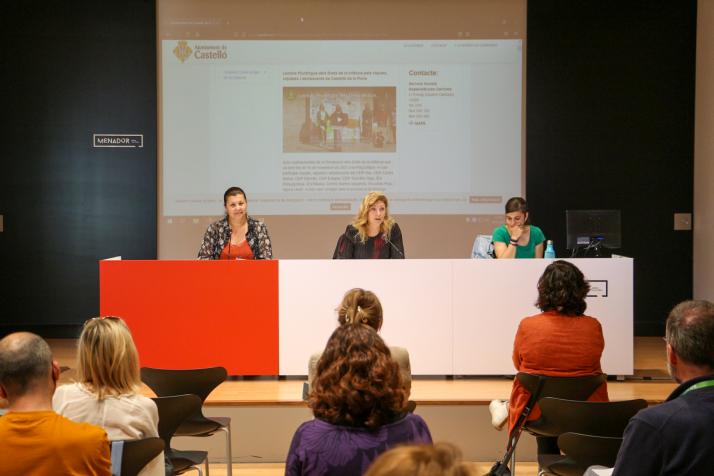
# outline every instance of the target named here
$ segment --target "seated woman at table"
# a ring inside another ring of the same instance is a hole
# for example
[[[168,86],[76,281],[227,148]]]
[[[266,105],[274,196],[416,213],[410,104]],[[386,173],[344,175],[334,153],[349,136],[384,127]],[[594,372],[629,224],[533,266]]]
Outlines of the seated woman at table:
[[[339,238],[332,259],[404,259],[405,257],[401,231],[398,225],[389,214],[387,197],[383,193],[374,191],[368,193],[364,198],[361,204],[360,209],[352,224],[348,225],[345,231]]]
[[[350,290],[345,294],[338,310],[338,322],[340,326],[358,323],[366,325],[379,332],[383,323],[383,315],[381,303],[378,298],[373,292],[359,288],[355,288]],[[407,398],[409,398],[411,386],[411,371],[408,351],[402,347],[394,347],[390,346],[389,349],[393,360],[398,364]],[[317,369],[317,364],[323,353],[317,352],[310,357],[308,365],[308,387],[314,381]]]
[[[56,412],[73,421],[89,423],[103,428],[107,433],[109,440],[131,440],[158,437],[158,411],[155,402],[139,393],[141,385],[138,354],[130,332],[122,319],[116,317],[92,318],[85,322],[78,342],[77,382],[57,387],[53,397],[53,407]],[[165,472],[163,452],[141,470],[140,475],[163,476]]]
[[[495,229],[492,236],[496,258],[543,258],[545,237],[540,228],[530,224],[527,202],[522,197],[511,197],[505,205],[505,224]]]
[[[372,327],[358,323],[339,326],[333,333],[318,364],[317,373],[308,402],[316,418],[300,425],[293,437],[287,457],[285,472],[286,476],[301,475],[362,475],[377,456],[395,446],[406,443],[431,443],[431,433],[421,416],[405,412],[407,401],[398,365],[391,357],[389,349]]]
[[[208,226],[198,253],[198,259],[206,260],[229,259],[272,259],[272,247],[267,228],[264,223],[249,216],[247,212],[248,207],[246,193],[240,187],[230,187],[224,194],[224,205],[226,216]]]
[[[522,319],[520,323],[514,340],[513,363],[518,372],[558,377],[571,377],[601,374],[601,358],[604,347],[604,339],[601,325],[597,319],[584,315],[587,306],[585,298],[590,288],[581,271],[573,264],[559,259],[548,266],[538,281],[538,298],[536,304],[543,313]],[[531,395],[515,378],[509,402],[509,433],[512,429]],[[537,437],[538,453],[558,454],[557,438]],[[589,401],[608,401],[607,386],[605,381],[590,397]],[[527,420],[537,419],[540,415],[540,410],[536,405]]]

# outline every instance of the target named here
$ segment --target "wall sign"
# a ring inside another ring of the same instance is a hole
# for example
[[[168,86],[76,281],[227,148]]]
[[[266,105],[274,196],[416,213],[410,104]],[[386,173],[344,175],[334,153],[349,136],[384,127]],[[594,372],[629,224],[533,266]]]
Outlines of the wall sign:
[[[93,134],[93,147],[97,148],[102,147],[125,148],[143,148],[143,134]]]

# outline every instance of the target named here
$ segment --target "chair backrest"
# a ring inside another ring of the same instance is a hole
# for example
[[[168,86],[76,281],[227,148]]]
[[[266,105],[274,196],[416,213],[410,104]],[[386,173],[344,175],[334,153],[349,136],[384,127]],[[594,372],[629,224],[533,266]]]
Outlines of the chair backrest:
[[[586,400],[602,383],[606,381],[606,376],[602,374],[589,375],[576,377],[556,377],[537,375],[520,372],[515,376],[518,380],[532,395],[537,394],[535,397],[536,402],[545,397],[555,397],[564,398],[572,400]],[[525,426],[526,430],[532,433],[539,434],[538,428],[541,423],[541,419],[526,422]]]
[[[471,258],[476,259],[493,259],[495,255],[492,239],[492,235],[486,235],[480,234],[475,237],[472,249]]]
[[[227,379],[227,370],[223,367],[215,367],[199,369],[174,370],[168,369],[158,369],[145,367],[141,369],[141,379],[148,386],[160,397],[165,396],[188,394],[193,394],[198,396],[203,403],[209,394],[221,383]]]
[[[136,476],[148,463],[159,455],[164,449],[164,440],[155,437],[137,440],[128,440],[124,441],[121,465],[121,476]]]
[[[158,431],[160,437],[164,442],[165,448],[169,450],[171,440],[178,427],[190,416],[199,411],[202,405],[201,399],[196,395],[190,394],[178,395],[152,398],[157,406],[159,417]]]
[[[558,446],[567,457],[575,463],[578,469],[578,474],[582,474],[587,467],[594,465],[600,465],[608,467],[614,467],[618,452],[623,440],[621,437],[615,437],[599,436],[568,432],[561,435],[558,439]],[[556,470],[555,464],[550,468]]]
[[[538,433],[548,436],[556,436],[569,432],[574,432],[591,435],[613,437],[622,437],[625,428],[632,417],[641,410],[647,407],[647,402],[641,399],[611,402],[589,402],[546,397],[539,400],[541,415],[535,426]]]
[[[600,385],[606,381],[606,374],[598,374],[575,377],[556,377],[537,375],[519,372],[516,377],[519,381],[529,392],[533,393],[537,387],[539,380],[543,380],[543,384],[537,397],[539,399],[546,397],[555,397],[576,400],[586,400]]]

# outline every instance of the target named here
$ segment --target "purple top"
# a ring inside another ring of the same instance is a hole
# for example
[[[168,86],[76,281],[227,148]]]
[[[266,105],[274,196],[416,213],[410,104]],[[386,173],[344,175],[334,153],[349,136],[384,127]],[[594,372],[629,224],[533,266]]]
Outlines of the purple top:
[[[372,432],[365,428],[339,426],[317,419],[303,423],[297,430],[293,438],[287,458],[285,472],[286,476],[310,475],[362,475],[378,456],[394,446],[404,443],[432,443],[431,435],[425,421],[419,416],[410,413],[398,421],[384,425]]]

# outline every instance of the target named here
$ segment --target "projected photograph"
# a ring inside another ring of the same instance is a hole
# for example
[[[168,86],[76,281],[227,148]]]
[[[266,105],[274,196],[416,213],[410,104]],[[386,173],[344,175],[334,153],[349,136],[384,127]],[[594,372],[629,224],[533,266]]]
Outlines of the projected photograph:
[[[283,92],[283,153],[327,152],[373,153],[396,152],[396,87],[345,87],[341,88],[319,87],[284,87]]]

